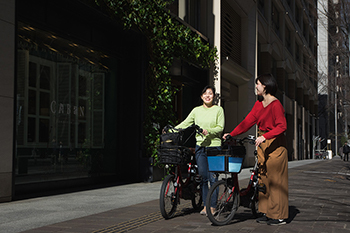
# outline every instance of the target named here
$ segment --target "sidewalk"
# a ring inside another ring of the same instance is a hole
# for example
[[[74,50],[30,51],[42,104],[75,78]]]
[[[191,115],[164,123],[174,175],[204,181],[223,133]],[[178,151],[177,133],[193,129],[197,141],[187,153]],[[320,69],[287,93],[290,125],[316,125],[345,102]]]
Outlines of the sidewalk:
[[[345,232],[350,233],[350,162],[341,161],[338,156],[331,160],[306,160],[289,162],[289,197],[290,217],[287,225],[279,226],[269,226],[256,223],[249,209],[240,206],[233,221],[228,225],[220,227],[213,226],[208,218],[193,212],[190,203],[182,200],[175,218],[168,220],[164,220],[159,211],[158,199],[161,182],[132,184],[47,197],[36,198],[13,202],[0,204],[0,232],[12,233],[19,232],[33,233],[42,232],[62,232],[66,233],[81,232],[165,232],[267,232]],[[244,169],[240,175],[240,182],[246,185],[250,169]]]

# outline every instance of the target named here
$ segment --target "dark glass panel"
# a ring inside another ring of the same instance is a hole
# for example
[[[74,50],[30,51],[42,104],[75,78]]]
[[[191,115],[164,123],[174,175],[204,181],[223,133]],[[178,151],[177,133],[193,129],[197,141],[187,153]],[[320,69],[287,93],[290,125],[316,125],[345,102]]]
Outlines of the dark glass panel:
[[[39,142],[49,142],[49,119],[40,119],[39,130]]]
[[[35,140],[36,133],[35,128],[36,128],[35,121],[37,119],[29,117],[28,120],[28,130],[27,141],[30,142],[34,142]]]
[[[50,95],[49,93],[41,92],[40,93],[40,115],[43,116],[49,116],[50,114]]]
[[[40,88],[43,89],[50,90],[50,67],[42,65],[40,65]]]
[[[30,87],[36,87],[36,82],[37,72],[36,63],[30,62],[29,63],[29,79],[28,83]]]
[[[33,90],[29,90],[28,97],[28,114],[36,114],[36,91]]]

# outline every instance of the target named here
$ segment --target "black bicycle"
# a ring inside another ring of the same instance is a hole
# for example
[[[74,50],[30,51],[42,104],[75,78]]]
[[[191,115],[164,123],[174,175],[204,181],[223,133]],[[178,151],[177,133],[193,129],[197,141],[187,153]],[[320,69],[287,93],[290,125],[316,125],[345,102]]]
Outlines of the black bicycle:
[[[238,179],[238,175],[241,171],[243,161],[245,154],[245,148],[243,153],[235,153],[234,148],[238,147],[230,145],[232,141],[244,148],[243,146],[244,142],[248,142],[254,145],[255,143],[255,137],[251,135],[242,139],[234,139],[229,136],[224,142],[227,146],[227,148],[222,150],[219,155],[213,156],[208,155],[209,170],[215,172],[223,174],[224,178],[216,182],[209,190],[206,202],[211,204],[211,200],[216,202],[216,207],[214,212],[210,211],[210,205],[206,205],[207,216],[212,223],[219,226],[227,224],[232,220],[239,206],[250,208],[254,216],[257,217],[262,216],[258,210],[259,191],[265,192],[266,190],[264,185],[258,185],[258,169],[257,150],[254,151],[255,159],[255,164],[252,170],[249,182],[247,187],[240,190]]]
[[[163,181],[160,192],[160,209],[162,216],[166,219],[172,218],[174,215],[181,198],[187,200],[191,200],[193,208],[198,211],[202,204],[202,196],[201,185],[202,178],[198,173],[198,167],[195,160],[195,133],[201,133],[202,131],[197,125],[193,125],[185,129],[176,129],[170,126],[165,127],[164,132],[172,131],[169,133],[165,133],[161,135],[160,145],[158,150],[158,154],[160,158],[160,163],[165,164],[166,168],[169,169],[169,174]],[[184,167],[187,169],[184,176],[182,171]]]

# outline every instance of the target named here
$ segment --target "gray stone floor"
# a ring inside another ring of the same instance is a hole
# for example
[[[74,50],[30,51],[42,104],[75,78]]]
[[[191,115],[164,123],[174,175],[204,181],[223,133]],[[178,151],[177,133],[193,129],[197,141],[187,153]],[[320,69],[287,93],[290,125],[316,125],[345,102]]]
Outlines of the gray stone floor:
[[[66,233],[81,232],[200,232],[313,232],[345,232],[350,233],[350,162],[345,162],[336,157],[331,160],[306,160],[289,162],[289,198],[290,216],[286,225],[278,226],[269,226],[256,223],[249,209],[240,207],[233,220],[229,225],[219,227],[212,225],[208,218],[192,211],[190,203],[182,201],[175,217],[169,220],[164,220],[159,211],[159,190],[162,182],[132,184],[46,197],[36,198],[0,204],[0,232],[25,232],[29,233],[38,232],[62,232]],[[249,175],[249,169],[243,169],[240,175],[240,183],[245,184]]]

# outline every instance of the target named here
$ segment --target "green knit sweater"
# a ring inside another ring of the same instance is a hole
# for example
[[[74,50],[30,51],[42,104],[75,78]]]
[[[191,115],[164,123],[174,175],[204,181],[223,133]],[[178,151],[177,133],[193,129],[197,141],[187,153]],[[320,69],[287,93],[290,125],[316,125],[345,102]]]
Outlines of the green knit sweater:
[[[197,145],[202,146],[208,147],[212,147],[221,146],[221,138],[224,127],[225,120],[224,119],[224,112],[222,107],[215,105],[209,108],[207,108],[202,105],[201,106],[195,107],[190,113],[185,120],[174,128],[185,128],[193,124],[199,125],[199,127],[208,131],[208,135],[206,136],[197,134],[196,137]]]

